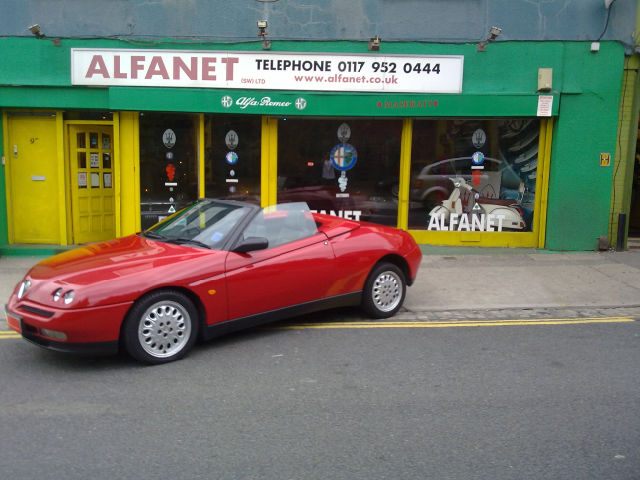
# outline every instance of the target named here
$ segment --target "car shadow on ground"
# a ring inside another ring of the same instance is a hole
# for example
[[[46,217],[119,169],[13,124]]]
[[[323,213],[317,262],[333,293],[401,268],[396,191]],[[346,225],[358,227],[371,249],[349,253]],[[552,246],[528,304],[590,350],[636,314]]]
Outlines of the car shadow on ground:
[[[140,368],[146,368],[150,366],[136,361],[121,350],[118,354],[109,356],[102,356],[57,352],[39,348],[21,339],[23,345],[20,349],[21,353],[16,359],[16,368],[25,369],[34,368],[43,371],[59,372],[61,370],[78,373],[87,372],[128,370]],[[369,320],[358,307],[345,307],[336,309],[312,313],[270,323],[238,331],[205,341],[198,342],[188,356],[205,354],[237,345],[265,339],[282,334],[282,329],[296,325],[302,324],[364,321]]]

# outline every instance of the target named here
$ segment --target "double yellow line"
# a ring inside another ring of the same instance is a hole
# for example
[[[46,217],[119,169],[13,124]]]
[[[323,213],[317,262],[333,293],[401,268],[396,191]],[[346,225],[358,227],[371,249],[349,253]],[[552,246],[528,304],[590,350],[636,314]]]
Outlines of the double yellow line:
[[[4,330],[0,330],[0,340],[4,339],[13,338],[19,338],[22,336],[21,335],[11,330],[6,331]]]
[[[632,323],[637,321],[632,317],[619,317],[560,318],[556,319],[515,319],[493,320],[467,320],[433,321],[426,320],[418,321],[366,321],[298,323],[278,325],[270,328],[289,330],[306,329],[365,329],[388,328],[434,328],[506,326],[560,325],[597,324],[624,323]],[[0,330],[0,340],[21,338],[21,335],[13,331]]]
[[[631,323],[637,321],[632,317],[593,317],[590,318],[533,319],[473,320],[429,321],[364,321],[342,322],[322,322],[289,324],[275,327],[281,329],[354,329],[377,328],[440,328],[465,327],[510,326],[553,325],[561,325],[619,323]]]

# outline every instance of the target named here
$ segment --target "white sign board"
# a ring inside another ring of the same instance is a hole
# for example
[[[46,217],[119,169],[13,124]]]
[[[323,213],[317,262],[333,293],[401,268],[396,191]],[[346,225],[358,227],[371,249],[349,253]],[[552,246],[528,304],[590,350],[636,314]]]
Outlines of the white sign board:
[[[463,56],[380,55],[322,54],[291,52],[266,53],[262,52],[209,51],[127,49],[71,49],[71,81],[73,85],[103,86],[176,87],[246,89],[338,91],[428,93],[462,93]]]
[[[537,117],[551,117],[553,110],[553,95],[539,95],[538,98]]]

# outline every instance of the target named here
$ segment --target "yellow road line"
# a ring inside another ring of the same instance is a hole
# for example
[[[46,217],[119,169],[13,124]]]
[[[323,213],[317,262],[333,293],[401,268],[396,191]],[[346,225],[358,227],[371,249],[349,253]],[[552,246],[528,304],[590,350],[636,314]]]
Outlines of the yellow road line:
[[[21,338],[21,335],[11,330],[9,331],[0,331],[0,341],[1,339],[10,338]]]
[[[599,323],[629,323],[637,321],[631,317],[603,317],[601,318],[577,318],[555,319],[516,319],[494,320],[472,320],[450,321],[367,321],[312,323],[304,323],[278,326],[279,329],[332,329],[349,328],[353,329],[366,328],[438,328],[461,327],[506,326],[554,325],[590,324]]]
[[[516,319],[494,320],[471,320],[449,321],[369,321],[304,323],[276,326],[271,328],[280,329],[362,329],[385,328],[440,328],[463,327],[510,326],[555,325],[597,324],[618,323],[632,323],[638,321],[631,317],[602,317],[600,318],[576,318],[554,319]],[[21,335],[13,331],[0,331],[0,339],[21,338]]]

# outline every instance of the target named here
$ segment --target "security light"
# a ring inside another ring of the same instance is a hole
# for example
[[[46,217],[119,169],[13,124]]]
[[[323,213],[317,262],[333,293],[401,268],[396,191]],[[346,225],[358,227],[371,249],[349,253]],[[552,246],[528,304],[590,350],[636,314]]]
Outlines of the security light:
[[[45,35],[41,33],[40,27],[39,24],[35,24],[29,27],[28,26],[29,31],[37,38],[40,39],[44,37],[45,37]]]
[[[487,48],[488,43],[493,41],[501,34],[502,30],[501,28],[494,26],[493,25],[490,29],[488,38],[479,42],[478,46],[477,47],[477,51],[482,52],[486,51],[486,46]]]
[[[380,51],[381,39],[377,35],[374,37],[370,38],[369,42],[368,43],[368,50],[373,51]]]

